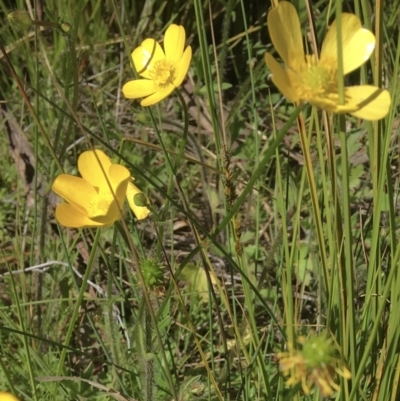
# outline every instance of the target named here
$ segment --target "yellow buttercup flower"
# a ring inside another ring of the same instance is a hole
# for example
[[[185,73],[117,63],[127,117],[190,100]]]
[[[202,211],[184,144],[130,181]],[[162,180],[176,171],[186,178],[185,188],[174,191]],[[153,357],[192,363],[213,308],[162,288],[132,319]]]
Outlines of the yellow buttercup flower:
[[[78,170],[83,178],[62,174],[56,178],[52,186],[52,190],[68,202],[57,205],[55,214],[59,223],[67,227],[77,228],[111,226],[119,217],[126,195],[131,208],[138,219],[143,219],[150,213],[146,206],[137,206],[133,200],[134,195],[142,192],[132,183],[129,170],[124,166],[117,164],[113,164],[106,154],[100,150],[82,152],[78,159]]]
[[[0,401],[19,401],[19,399],[10,393],[4,392],[0,392]]]
[[[374,86],[366,85],[353,86],[344,88],[344,104],[339,104],[338,81],[337,28],[336,20],[330,27],[323,43],[319,60],[313,55],[305,55],[304,51],[299,17],[294,6],[286,1],[282,1],[268,13],[268,28],[273,45],[285,63],[286,68],[282,67],[270,53],[265,53],[265,61],[272,74],[272,80],[285,97],[295,103],[308,103],[332,113],[348,113],[367,120],[377,120],[385,117],[389,110],[391,101],[390,95],[388,91]],[[368,60],[375,47],[375,38],[372,32],[362,27],[359,18],[353,14],[343,13],[341,19],[343,63],[343,76],[358,68]]]
[[[131,56],[137,73],[145,79],[137,79],[126,83],[122,89],[123,93],[126,98],[133,99],[144,97],[140,104],[143,106],[150,106],[159,102],[170,94],[175,88],[179,87],[187,74],[192,56],[192,50],[189,45],[184,51],[185,39],[185,31],[183,27],[173,24],[168,27],[165,33],[164,40],[164,51],[161,47],[160,44],[153,39],[145,39],[138,48],[133,51]]]

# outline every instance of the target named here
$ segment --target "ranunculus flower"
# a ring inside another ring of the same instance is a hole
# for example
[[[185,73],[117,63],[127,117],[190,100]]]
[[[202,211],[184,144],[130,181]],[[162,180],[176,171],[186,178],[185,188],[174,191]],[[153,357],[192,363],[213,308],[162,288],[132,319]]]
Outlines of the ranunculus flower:
[[[305,55],[303,45],[300,23],[295,7],[287,1],[283,1],[268,13],[268,28],[273,45],[285,63],[286,68],[282,67],[270,53],[265,53],[265,61],[272,74],[272,80],[285,97],[291,101],[298,104],[308,102],[317,107],[333,113],[348,113],[360,118],[368,120],[377,120],[385,117],[389,110],[391,102],[389,91],[374,86],[366,85],[352,86],[344,88],[344,104],[339,104],[338,81],[337,28],[336,20],[331,26],[322,45],[321,55],[318,61],[314,55]],[[375,47],[375,37],[369,30],[362,28],[359,18],[353,14],[343,13],[341,18],[343,65],[343,75],[347,74],[358,68],[368,60]]]
[[[126,196],[128,196],[129,204],[138,219],[143,219],[150,213],[146,206],[136,206],[131,197],[136,193],[142,192],[131,182],[131,175],[127,168],[119,164],[113,164],[106,154],[100,150],[82,152],[78,159],[78,170],[83,178],[62,174],[56,178],[52,186],[53,191],[68,202],[57,205],[55,214],[59,223],[67,227],[76,228],[109,226],[119,219],[121,210]]]
[[[164,52],[159,43],[152,39],[145,39],[138,48],[133,51],[131,55],[136,71],[144,79],[138,79],[127,82],[122,89],[123,93],[126,98],[133,99],[144,97],[140,104],[143,106],[150,106],[156,104],[166,97],[176,88],[180,86],[188,71],[192,55],[192,50],[189,45],[184,51],[185,39],[185,31],[183,27],[173,24],[167,28],[164,38]]]

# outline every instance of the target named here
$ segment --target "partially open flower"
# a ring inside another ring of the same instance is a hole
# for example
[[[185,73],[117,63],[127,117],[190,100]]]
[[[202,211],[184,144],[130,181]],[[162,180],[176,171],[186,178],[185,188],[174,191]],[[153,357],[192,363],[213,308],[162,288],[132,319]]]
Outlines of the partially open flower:
[[[278,88],[290,101],[301,104],[307,102],[326,111],[336,113],[348,113],[367,120],[377,120],[385,117],[389,110],[391,102],[390,93],[386,90],[368,85],[351,86],[344,89],[344,104],[339,103],[338,75],[337,32],[337,24],[335,20],[329,29],[322,46],[321,55],[319,60],[313,55],[305,55],[303,45],[300,23],[295,7],[287,1],[283,1],[268,13],[268,27],[271,39],[277,51],[285,63],[286,68],[282,67],[270,53],[265,53],[265,61],[272,74],[272,80]],[[343,64],[343,76],[358,68],[368,60],[375,47],[375,38],[372,32],[362,27],[359,18],[353,14],[343,13],[341,17]]]
[[[185,39],[185,31],[183,27],[173,24],[168,27],[165,33],[164,40],[164,52],[159,43],[152,39],[145,39],[138,48],[133,51],[131,56],[137,73],[145,79],[138,79],[127,82],[122,89],[123,93],[126,98],[133,99],[144,97],[140,104],[143,106],[148,106],[156,104],[166,97],[176,88],[180,86],[188,71],[192,55],[192,50],[189,45],[184,51]]]
[[[110,226],[120,218],[120,214],[125,198],[128,194],[141,192],[131,183],[130,171],[125,167],[118,164],[112,164],[111,160],[100,150],[82,152],[78,160],[78,169],[83,178],[62,174],[57,177],[52,186],[52,190],[68,202],[57,205],[55,214],[59,223],[67,227],[76,228]],[[136,206],[133,202],[129,201],[130,206],[138,219],[144,219],[149,213],[147,207]]]

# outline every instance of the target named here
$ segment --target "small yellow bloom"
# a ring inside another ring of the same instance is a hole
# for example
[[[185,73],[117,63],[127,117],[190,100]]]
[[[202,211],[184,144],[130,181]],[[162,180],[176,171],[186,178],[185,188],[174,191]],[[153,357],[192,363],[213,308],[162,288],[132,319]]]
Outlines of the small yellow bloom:
[[[4,392],[0,392],[0,401],[19,401],[19,399],[15,397],[15,396],[10,393]]]
[[[337,25],[335,20],[327,33],[322,46],[321,55],[319,60],[313,55],[305,55],[304,51],[299,17],[294,6],[287,1],[283,1],[268,13],[268,28],[273,45],[285,63],[286,68],[282,67],[270,53],[265,53],[265,61],[272,74],[272,80],[285,97],[295,103],[308,103],[332,113],[349,113],[359,118],[373,121],[385,117],[389,110],[391,102],[390,93],[386,90],[368,85],[351,86],[344,89],[344,104],[339,104],[338,81],[337,32]],[[375,37],[371,31],[362,28],[359,18],[353,14],[343,13],[341,21],[342,31],[343,75],[347,74],[358,68],[368,60],[375,47]]]
[[[138,219],[144,219],[149,213],[147,207],[137,206],[133,200],[133,196],[141,191],[132,183],[129,170],[124,166],[117,164],[112,164],[111,160],[100,150],[82,152],[78,159],[78,169],[83,178],[62,174],[57,177],[52,186],[53,191],[68,202],[59,204],[56,209],[55,215],[59,223],[67,227],[76,228],[110,226],[120,217],[120,211],[127,195],[129,204]]]
[[[188,71],[192,55],[192,50],[189,45],[184,51],[185,39],[185,31],[183,27],[173,24],[168,27],[165,33],[164,42],[164,52],[159,43],[152,39],[145,39],[138,48],[133,51],[131,56],[137,73],[144,78],[127,82],[122,89],[123,93],[126,98],[133,99],[144,97],[140,104],[143,106],[150,106],[156,104],[166,97],[176,88],[180,86]]]

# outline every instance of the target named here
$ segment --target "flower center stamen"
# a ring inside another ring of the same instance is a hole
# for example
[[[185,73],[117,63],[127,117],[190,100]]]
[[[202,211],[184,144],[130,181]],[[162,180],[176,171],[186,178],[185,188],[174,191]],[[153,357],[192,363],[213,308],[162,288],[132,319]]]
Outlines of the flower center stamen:
[[[165,88],[173,83],[175,78],[175,68],[168,60],[164,59],[163,60],[159,60],[154,64],[153,68],[149,71],[150,77],[160,88]]]
[[[314,55],[306,55],[305,63],[299,68],[297,81],[298,85],[297,89],[301,100],[308,102],[320,97],[331,98],[333,94],[337,95],[338,91],[336,63],[333,61],[331,65],[323,64],[317,62]]]
[[[88,209],[87,212],[89,217],[98,216],[103,216],[107,215],[107,213],[111,204],[114,200],[114,198],[110,192],[105,193],[104,191],[99,191],[98,196],[88,205]]]

